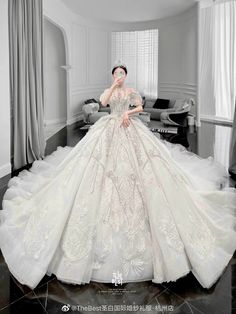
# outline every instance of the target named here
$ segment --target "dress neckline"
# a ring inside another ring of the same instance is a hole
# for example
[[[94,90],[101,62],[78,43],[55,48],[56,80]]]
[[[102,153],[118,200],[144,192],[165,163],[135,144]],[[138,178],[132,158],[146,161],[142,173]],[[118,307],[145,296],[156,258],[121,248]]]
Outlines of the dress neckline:
[[[113,92],[112,96],[116,96],[120,94],[121,93],[123,93],[125,97],[126,96],[127,96],[132,93],[131,89],[128,87],[124,88],[126,89],[116,89],[114,93]]]
[[[112,93],[112,98],[119,99],[119,100],[124,99],[126,99],[128,96],[128,89],[127,87],[123,89],[117,89],[113,92],[115,93]]]

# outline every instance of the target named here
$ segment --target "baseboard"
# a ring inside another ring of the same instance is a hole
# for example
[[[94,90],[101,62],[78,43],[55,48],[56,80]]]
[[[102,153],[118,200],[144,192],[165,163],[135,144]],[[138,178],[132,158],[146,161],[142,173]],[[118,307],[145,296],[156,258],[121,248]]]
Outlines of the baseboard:
[[[11,163],[8,163],[0,167],[0,178],[1,178],[9,174],[10,172],[11,174]]]
[[[48,120],[44,120],[44,126],[54,125],[58,124],[62,124],[62,123],[66,124],[66,118],[61,118],[59,119],[54,119]]]
[[[65,123],[61,125],[54,129],[52,133],[50,132],[48,135],[46,129],[45,131],[45,140],[47,140],[57,133],[67,125]],[[45,126],[45,128],[49,127],[47,126]],[[58,124],[55,124],[56,127]]]
[[[70,125],[78,121],[82,121],[84,120],[84,116],[83,112],[81,113],[79,113],[75,115],[69,119],[67,119],[67,125]]]

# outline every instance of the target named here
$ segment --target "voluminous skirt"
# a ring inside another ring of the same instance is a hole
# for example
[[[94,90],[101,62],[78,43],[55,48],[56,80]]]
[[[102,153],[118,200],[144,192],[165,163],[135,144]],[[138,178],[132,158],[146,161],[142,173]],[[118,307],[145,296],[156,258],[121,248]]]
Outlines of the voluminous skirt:
[[[121,126],[121,117],[113,114],[101,117],[75,147],[58,147],[56,151],[41,160],[35,161],[30,170],[24,170],[16,177],[10,179],[8,188],[3,199],[3,208],[0,212],[0,247],[9,269],[16,279],[32,288],[36,287],[45,274],[55,274],[60,281],[77,284],[87,283],[91,280],[102,282],[112,282],[114,272],[121,272],[123,282],[151,280],[155,283],[175,281],[191,271],[203,287],[208,288],[214,284],[224,271],[236,248],[236,190],[225,185],[228,175],[225,169],[211,157],[205,159],[187,151],[181,144],[172,144],[158,138],[146,127],[138,117],[131,117],[131,125],[127,128]]]

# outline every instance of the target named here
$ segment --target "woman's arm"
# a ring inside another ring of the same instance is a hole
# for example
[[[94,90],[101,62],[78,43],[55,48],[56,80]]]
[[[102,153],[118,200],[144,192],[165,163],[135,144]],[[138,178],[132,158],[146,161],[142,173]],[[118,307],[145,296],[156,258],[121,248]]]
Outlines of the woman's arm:
[[[137,113],[143,111],[143,109],[142,105],[137,105],[139,106],[135,106],[137,107],[131,110],[125,111],[122,117],[122,121],[121,125],[126,126],[124,127],[128,127],[130,125],[129,116],[135,113]]]
[[[109,102],[109,100],[114,90],[119,84],[123,79],[118,77],[119,78],[116,78],[110,88],[106,89],[102,95],[100,97],[101,105],[105,107],[106,107]]]
[[[127,111],[128,115],[131,115],[135,113],[142,112],[144,110],[142,104],[138,105],[133,109]]]
[[[125,111],[122,117],[122,121],[121,125],[125,126],[123,127],[128,127],[130,125],[129,116],[136,113],[141,112],[143,111],[142,100],[142,99],[139,93],[133,89],[132,88],[132,92],[130,94],[130,99],[131,103],[136,107],[133,109]]]
[[[102,94],[100,98],[101,104],[102,106],[106,107],[109,102],[109,100],[113,92],[114,89],[111,85],[111,87],[105,90],[104,94]]]
[[[143,111],[142,100],[141,95],[137,92],[138,91],[132,88],[131,91],[130,96],[130,100],[131,104],[135,106],[135,108],[127,111],[129,116],[130,115],[131,115],[135,113],[141,112]]]

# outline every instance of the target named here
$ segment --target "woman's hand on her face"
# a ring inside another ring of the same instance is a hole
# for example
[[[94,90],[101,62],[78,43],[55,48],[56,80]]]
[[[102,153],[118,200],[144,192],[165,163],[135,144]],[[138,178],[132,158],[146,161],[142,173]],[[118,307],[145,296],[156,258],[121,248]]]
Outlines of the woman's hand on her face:
[[[128,127],[130,124],[129,116],[127,112],[124,112],[123,116],[122,117],[122,122],[120,126],[123,125],[124,127]]]
[[[113,84],[111,86],[112,90],[113,89],[120,85],[120,84],[123,80],[123,78],[117,77],[116,79],[115,77]]]

